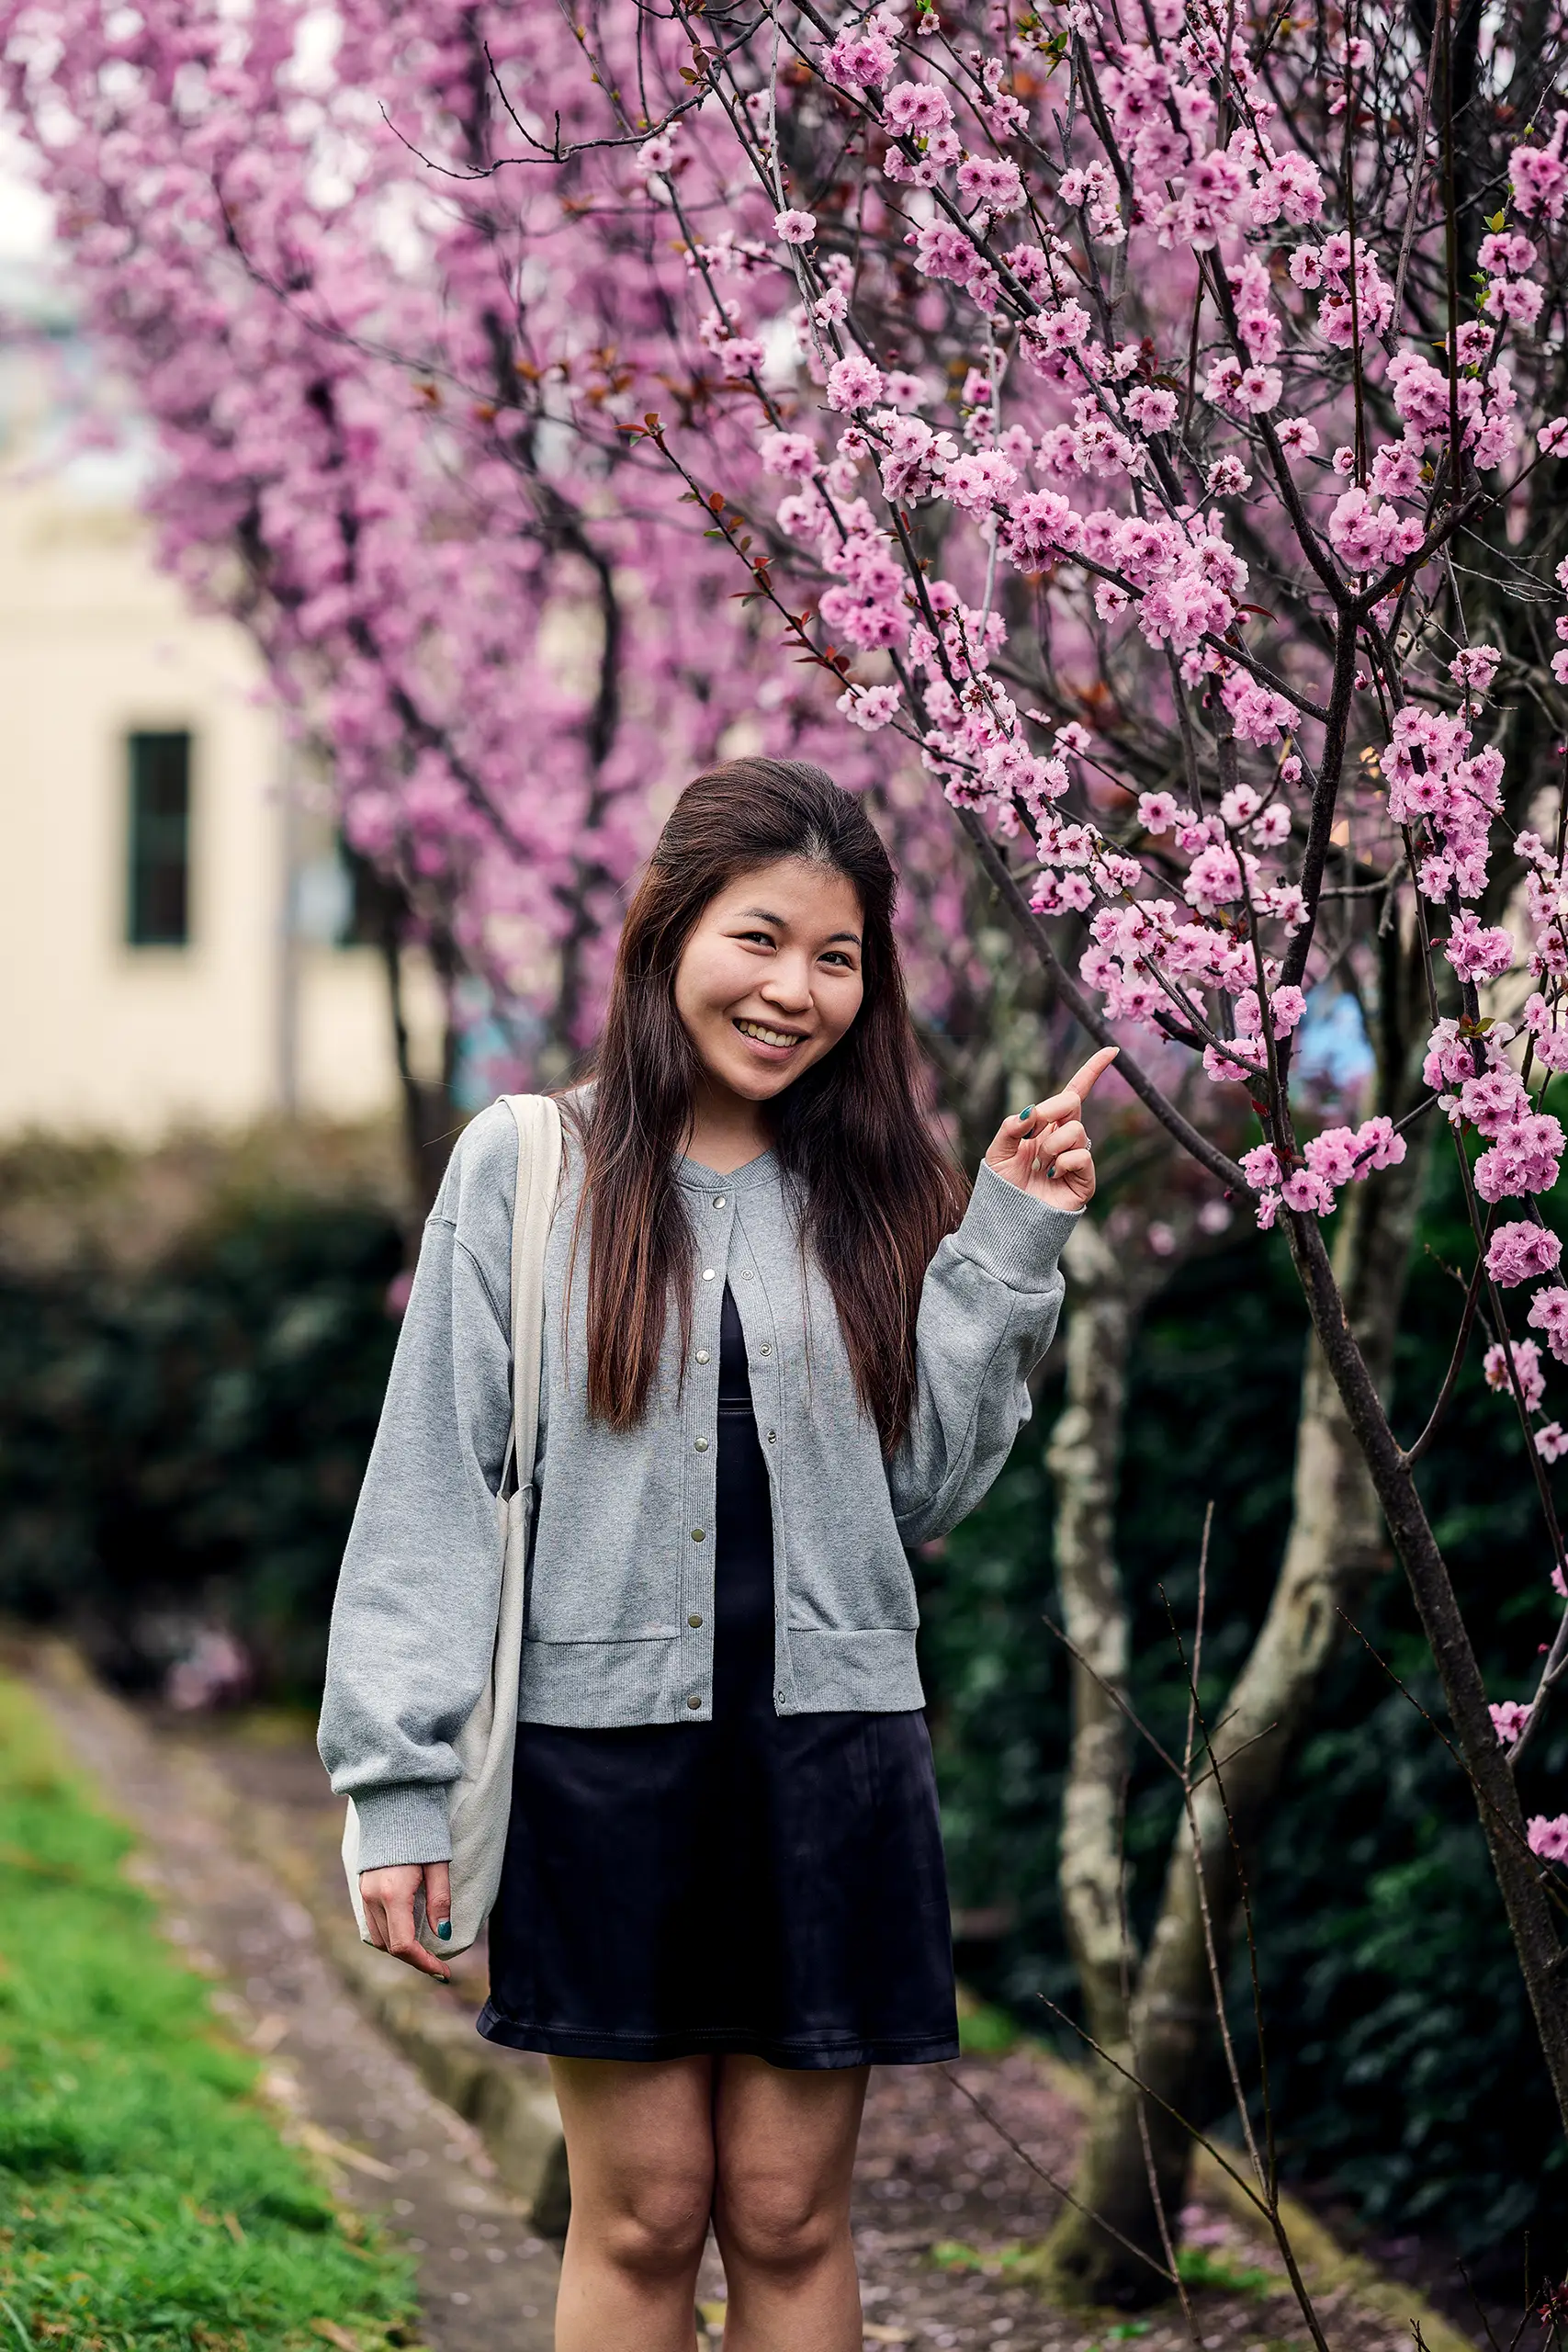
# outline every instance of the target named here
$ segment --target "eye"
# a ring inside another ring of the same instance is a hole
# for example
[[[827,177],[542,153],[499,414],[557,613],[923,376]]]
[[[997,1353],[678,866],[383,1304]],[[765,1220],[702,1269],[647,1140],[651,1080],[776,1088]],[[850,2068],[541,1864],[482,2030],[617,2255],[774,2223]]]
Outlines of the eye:
[[[833,964],[846,970],[852,971],[855,968],[852,957],[847,951],[837,949],[825,951],[821,960]]]
[[[742,942],[757,942],[765,946],[772,948],[775,943],[772,933],[762,931],[751,931],[733,935]]]

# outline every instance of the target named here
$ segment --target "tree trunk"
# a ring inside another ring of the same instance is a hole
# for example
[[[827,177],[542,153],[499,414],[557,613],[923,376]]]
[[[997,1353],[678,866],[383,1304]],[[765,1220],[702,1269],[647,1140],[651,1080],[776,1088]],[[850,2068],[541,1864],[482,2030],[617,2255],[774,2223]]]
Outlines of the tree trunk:
[[[1123,1950],[1120,1819],[1128,1767],[1128,1726],[1115,1696],[1125,1691],[1129,1645],[1127,1613],[1114,1544],[1114,1515],[1129,1360],[1139,1311],[1150,1284],[1132,1271],[1137,1261],[1114,1248],[1100,1227],[1085,1220],[1074,1231],[1064,1258],[1074,1300],[1066,1340],[1066,1399],[1049,1440],[1045,1457],[1056,1495],[1055,1545],[1065,1631],[1075,1653],[1071,1658],[1072,1745],[1063,1806],[1059,1878],[1063,1921],[1090,2034],[1126,2064],[1132,1956]]]
[[[1263,1625],[1220,1715],[1219,1778],[1203,1781],[1173,1838],[1161,1908],[1147,1952],[1134,1969],[1131,2014],[1112,2041],[1095,2018],[1109,2016],[1104,1951],[1082,1981],[1089,2030],[1138,2075],[1149,2097],[1104,2066],[1074,2190],[1087,2212],[1066,2210],[1048,2241],[1048,2265],[1058,2293],[1083,2301],[1137,2305],[1168,2291],[1158,2273],[1167,2264],[1149,2171],[1175,2238],[1193,2143],[1160,2103],[1196,2121],[1218,2046],[1218,2023],[1193,1845],[1201,1856],[1202,1887],[1222,1967],[1239,1896],[1232,1830],[1244,1852],[1266,1818],[1314,1703],[1343,1623],[1388,1555],[1382,1521],[1360,1443],[1317,1341],[1308,1347],[1295,1459],[1292,1519],[1284,1558]],[[1426,1155],[1418,1146],[1402,1167],[1350,1194],[1340,1210],[1339,1267],[1362,1358],[1378,1387],[1389,1380]],[[1080,1826],[1074,1845],[1103,1839],[1092,1861],[1075,1852],[1075,1877],[1103,1887],[1119,1880],[1116,1824],[1094,1779],[1095,1752],[1077,1739],[1075,1712],[1075,1748],[1064,1815]],[[1085,1497],[1059,1489],[1059,1521],[1077,1524],[1086,1517]],[[1064,1831],[1064,1897],[1069,1942],[1077,1956],[1083,1933],[1068,1903]]]
[[[411,1272],[416,1260],[425,1221],[438,1191],[460,1120],[454,1101],[457,1038],[450,1005],[458,967],[450,936],[442,927],[431,925],[430,951],[446,997],[446,1013],[442,1029],[439,1073],[423,1076],[414,1069],[404,994],[405,934],[410,912],[406,896],[387,876],[376,872],[371,878],[373,918],[388,986],[388,1000],[401,1098],[405,1163],[410,1183],[410,1212],[405,1238],[406,1267]]]

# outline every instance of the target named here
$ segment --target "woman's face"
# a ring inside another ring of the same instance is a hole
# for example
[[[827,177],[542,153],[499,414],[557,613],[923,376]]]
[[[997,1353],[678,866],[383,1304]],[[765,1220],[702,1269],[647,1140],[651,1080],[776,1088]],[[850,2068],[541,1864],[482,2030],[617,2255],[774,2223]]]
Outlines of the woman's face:
[[[827,1054],[851,1026],[862,1004],[862,908],[851,882],[835,871],[794,857],[749,871],[715,897],[704,910],[683,952],[675,980],[675,1007],[711,1082],[750,1102],[764,1102],[775,1096]]]

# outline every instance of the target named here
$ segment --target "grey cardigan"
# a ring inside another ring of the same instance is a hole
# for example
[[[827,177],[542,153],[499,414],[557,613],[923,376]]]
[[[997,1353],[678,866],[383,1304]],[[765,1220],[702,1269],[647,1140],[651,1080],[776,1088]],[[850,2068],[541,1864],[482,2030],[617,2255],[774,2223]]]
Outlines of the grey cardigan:
[[[890,1460],[858,1402],[829,1285],[803,1255],[771,1152],[724,1177],[686,1159],[677,1170],[695,1239],[690,1357],[682,1363],[679,1317],[671,1311],[646,1420],[632,1433],[615,1432],[587,1415],[585,1248],[568,1283],[582,1167],[569,1119],[566,1166],[547,1246],[541,1406],[519,1713],[524,1721],[583,1728],[702,1722],[712,1717],[716,1405],[721,1300],[728,1281],[739,1312],[774,1508],[775,1704],[780,1714],[919,1708],[915,1589],[904,1548],[951,1529],[988,1490],[1031,1408],[1026,1379],[1053,1338],[1064,1288],[1057,1260],[1076,1217],[1049,1209],[983,1167],[962,1226],[940,1245],[926,1275],[918,1318],[918,1401],[908,1434]],[[446,1786],[459,1770],[451,1741],[482,1690],[495,1620],[502,1555],[495,1509],[511,1426],[509,1266],[518,1136],[510,1110],[494,1104],[460,1136],[427,1227],[335,1600],[319,1743],[334,1788],[355,1798],[364,1869],[447,1857]]]

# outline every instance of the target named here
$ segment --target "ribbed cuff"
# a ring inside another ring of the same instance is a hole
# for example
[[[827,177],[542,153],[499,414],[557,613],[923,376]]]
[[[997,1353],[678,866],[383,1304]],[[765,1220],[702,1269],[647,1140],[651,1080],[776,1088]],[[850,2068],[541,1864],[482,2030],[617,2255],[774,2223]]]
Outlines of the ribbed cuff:
[[[354,1792],[353,1798],[359,1826],[359,1866],[361,1871],[451,1860],[447,1789],[441,1783],[412,1783],[369,1788]]]
[[[1065,1212],[1047,1206],[982,1162],[968,1208],[954,1238],[962,1250],[1010,1286],[1021,1290],[1043,1290],[1055,1275],[1060,1254],[1083,1211]]]

